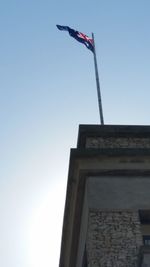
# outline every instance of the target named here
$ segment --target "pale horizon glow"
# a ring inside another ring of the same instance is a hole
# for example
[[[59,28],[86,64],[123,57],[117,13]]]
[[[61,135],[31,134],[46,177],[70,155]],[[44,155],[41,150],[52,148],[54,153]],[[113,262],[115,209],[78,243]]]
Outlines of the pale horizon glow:
[[[28,253],[29,265],[38,267],[45,266],[50,266],[52,262],[57,262],[59,258],[60,254],[60,249],[58,245],[58,239],[60,244],[61,239],[62,229],[61,231],[64,206],[64,199],[65,193],[64,186],[60,181],[60,184],[55,184],[53,187],[53,191],[50,191],[43,199],[39,206],[35,209],[29,222],[29,228],[27,232],[27,244],[29,244]]]

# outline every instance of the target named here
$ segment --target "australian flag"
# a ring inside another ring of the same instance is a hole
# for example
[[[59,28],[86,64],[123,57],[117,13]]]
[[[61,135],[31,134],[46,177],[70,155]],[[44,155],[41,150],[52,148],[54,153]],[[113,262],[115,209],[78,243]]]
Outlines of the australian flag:
[[[82,43],[89,49],[93,52],[94,52],[94,42],[92,38],[90,38],[86,35],[82,33],[70,28],[71,27],[66,26],[56,25],[58,29],[64,31],[68,31],[69,35],[76,39],[78,41]]]

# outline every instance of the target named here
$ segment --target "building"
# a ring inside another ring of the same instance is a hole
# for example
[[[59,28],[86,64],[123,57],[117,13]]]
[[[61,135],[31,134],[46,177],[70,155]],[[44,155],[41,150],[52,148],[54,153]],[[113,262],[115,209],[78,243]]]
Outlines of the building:
[[[60,261],[59,267],[146,267],[150,266],[150,126],[125,126],[103,125],[80,125],[79,130],[77,149],[71,149],[68,179],[62,238]]]

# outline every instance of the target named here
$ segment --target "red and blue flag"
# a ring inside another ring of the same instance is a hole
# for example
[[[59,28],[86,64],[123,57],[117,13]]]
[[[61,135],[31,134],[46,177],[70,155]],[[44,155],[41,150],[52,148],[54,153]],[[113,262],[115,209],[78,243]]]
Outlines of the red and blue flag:
[[[86,35],[82,33],[70,28],[71,27],[66,26],[56,25],[58,29],[64,31],[68,31],[69,35],[74,38],[78,41],[82,43],[89,49],[93,52],[94,52],[94,42],[92,38],[90,38]]]

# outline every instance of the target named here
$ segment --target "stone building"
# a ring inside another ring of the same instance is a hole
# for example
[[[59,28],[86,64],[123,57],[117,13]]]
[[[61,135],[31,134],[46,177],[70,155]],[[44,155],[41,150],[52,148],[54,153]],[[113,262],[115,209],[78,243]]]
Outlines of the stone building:
[[[102,125],[80,125],[79,130],[77,149],[71,149],[68,179],[61,246],[60,263],[59,267],[146,267],[150,266],[150,126],[124,126]]]

